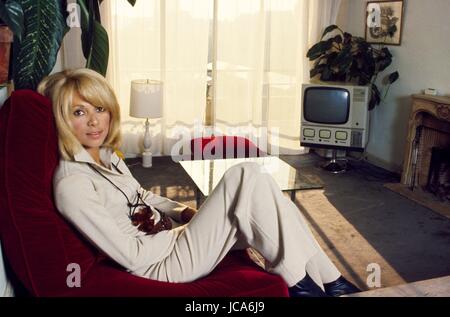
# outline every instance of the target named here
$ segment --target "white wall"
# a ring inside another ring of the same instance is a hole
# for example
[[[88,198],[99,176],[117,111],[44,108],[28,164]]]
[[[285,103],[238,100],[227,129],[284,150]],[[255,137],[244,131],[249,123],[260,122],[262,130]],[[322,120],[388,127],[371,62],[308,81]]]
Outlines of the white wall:
[[[411,94],[422,93],[424,88],[430,87],[438,90],[439,94],[450,96],[450,18],[450,0],[404,0],[404,7],[402,41],[401,46],[388,46],[394,57],[393,64],[384,72],[387,74],[398,69],[401,77],[391,87],[389,93],[384,102],[371,112],[371,125],[370,138],[367,153],[367,159],[377,165],[396,172],[401,172],[407,131],[407,127],[411,106]],[[364,36],[365,24],[365,10],[367,0],[343,0],[338,22],[343,29],[354,35]]]

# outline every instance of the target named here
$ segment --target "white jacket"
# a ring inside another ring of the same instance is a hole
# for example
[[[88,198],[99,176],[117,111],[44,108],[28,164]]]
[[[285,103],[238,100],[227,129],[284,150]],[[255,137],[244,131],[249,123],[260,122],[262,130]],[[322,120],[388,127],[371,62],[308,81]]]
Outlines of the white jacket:
[[[62,215],[70,222],[89,240],[102,251],[118,263],[136,275],[144,275],[149,266],[160,261],[170,253],[180,230],[163,231],[154,235],[146,235],[133,226],[128,215],[129,211],[128,202],[122,193],[103,177],[92,169],[87,163],[91,163],[95,168],[123,191],[131,202],[136,202],[137,191],[142,194],[146,203],[161,210],[176,221],[180,222],[180,214],[187,206],[144,190],[132,175],[124,162],[111,150],[102,147],[100,151],[100,158],[103,164],[111,169],[104,167],[96,163],[87,151],[83,150],[75,156],[75,161],[61,160],[54,176],[54,194],[56,206]]]

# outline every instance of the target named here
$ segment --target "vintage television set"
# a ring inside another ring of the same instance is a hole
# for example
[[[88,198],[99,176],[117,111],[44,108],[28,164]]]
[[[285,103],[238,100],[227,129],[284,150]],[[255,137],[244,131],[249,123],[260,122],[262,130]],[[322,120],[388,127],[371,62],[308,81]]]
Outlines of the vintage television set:
[[[333,163],[336,163],[336,150],[347,150],[363,152],[368,141],[369,127],[368,102],[369,102],[369,88],[364,86],[326,84],[317,84],[311,83],[302,85],[301,129],[301,146],[334,149]],[[339,167],[335,166],[330,169]]]

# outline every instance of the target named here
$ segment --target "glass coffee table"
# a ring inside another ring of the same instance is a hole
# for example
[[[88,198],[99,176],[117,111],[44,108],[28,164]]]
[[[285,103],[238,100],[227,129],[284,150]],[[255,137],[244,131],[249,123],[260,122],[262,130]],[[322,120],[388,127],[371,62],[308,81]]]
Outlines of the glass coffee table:
[[[320,184],[316,184],[310,181],[297,170],[277,157],[273,156],[267,156],[265,157],[239,158],[204,160],[180,161],[181,165],[196,185],[196,199],[197,207],[199,207],[202,197],[207,197],[213,190],[221,179],[225,172],[231,167],[243,162],[254,162],[262,166],[266,172],[272,176],[282,191],[290,193],[291,200],[294,201],[296,191],[298,190],[323,188]]]

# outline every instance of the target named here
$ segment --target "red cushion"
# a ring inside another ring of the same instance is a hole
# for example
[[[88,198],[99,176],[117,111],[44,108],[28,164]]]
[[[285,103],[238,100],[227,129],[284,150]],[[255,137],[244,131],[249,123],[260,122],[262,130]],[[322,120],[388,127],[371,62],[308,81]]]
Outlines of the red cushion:
[[[252,142],[245,137],[235,136],[212,136],[210,137],[206,137],[196,138],[191,140],[191,159],[207,159],[230,158],[258,157],[266,154],[261,150]]]
[[[78,263],[81,267],[81,273],[83,278],[95,262],[97,252],[82,240],[76,232],[62,218],[55,208],[53,201],[52,178],[59,159],[58,155],[56,131],[50,103],[46,98],[33,91],[16,91],[1,109],[0,124],[0,192],[6,194],[1,196],[0,232],[6,255],[18,278],[31,293],[37,295],[55,294],[67,288],[66,282],[67,274],[66,268],[69,263]]]
[[[225,297],[229,296],[238,297],[262,297],[287,296],[287,288],[285,283],[276,275],[269,274],[255,266],[243,251],[235,251],[227,255],[215,269],[206,277],[190,283],[169,283],[150,280],[135,276],[120,270],[111,262],[103,262],[92,268],[86,281],[81,281],[81,288],[70,289],[64,296],[134,296],[171,297],[175,296],[182,297]]]
[[[163,283],[131,275],[103,256],[72,228],[60,215],[54,207],[52,192],[52,177],[58,162],[57,141],[56,131],[50,101],[32,90],[15,91],[0,110],[0,236],[6,257],[18,279],[32,295],[39,296],[208,296],[287,296],[287,287],[280,277],[266,273],[250,261],[246,255],[240,252],[227,256],[211,274],[200,280],[190,283]],[[69,288],[65,282],[70,272],[66,272],[69,263],[78,263],[81,269],[81,288]]]

